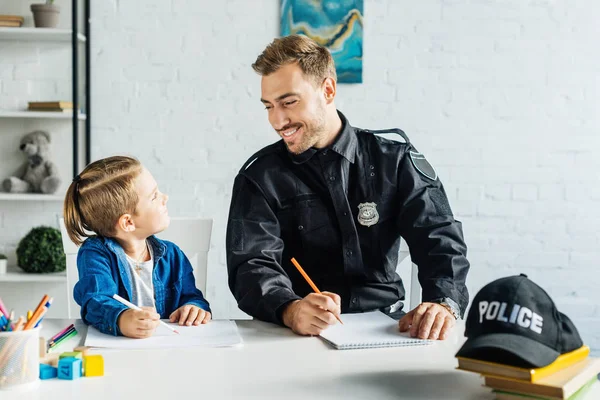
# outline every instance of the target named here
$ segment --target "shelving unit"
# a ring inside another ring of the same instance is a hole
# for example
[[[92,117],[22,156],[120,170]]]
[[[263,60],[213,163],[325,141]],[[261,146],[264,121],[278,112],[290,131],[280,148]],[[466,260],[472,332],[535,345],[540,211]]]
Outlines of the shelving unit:
[[[85,165],[89,164],[91,160],[91,89],[90,80],[91,76],[90,65],[91,52],[90,45],[90,0],[84,0],[84,18],[83,23],[84,33],[79,32],[79,11],[78,0],[71,0],[72,11],[72,29],[40,28],[21,27],[17,28],[0,27],[0,41],[29,42],[42,42],[71,43],[72,55],[72,104],[80,104],[79,89],[80,85],[79,74],[79,65],[80,45],[84,45],[85,73],[84,85],[85,89],[85,106],[86,112],[75,115],[71,113],[49,112],[31,112],[24,110],[0,110],[0,118],[28,119],[32,118],[47,119],[63,119],[72,121],[72,132],[73,160],[72,172],[74,176],[78,174],[82,167],[79,158],[79,126],[80,122],[85,122]]]
[[[0,27],[0,43],[13,42],[19,44],[27,44],[26,48],[31,48],[32,44],[38,43],[42,46],[49,43],[65,46],[71,46],[71,100],[74,105],[79,105],[83,108],[82,112],[36,112],[24,110],[0,110],[0,119],[22,120],[35,125],[39,124],[37,120],[59,120],[72,123],[72,176],[77,175],[81,169],[91,161],[91,81],[90,0],[71,0],[71,29],[22,27],[16,28]],[[12,298],[15,303],[26,302],[31,294],[29,288],[34,292],[43,290],[45,294],[49,290],[60,295],[66,283],[66,272],[45,274],[26,273],[15,265],[9,265],[7,274],[0,274],[0,292]],[[37,202],[49,204],[48,209],[56,207],[57,214],[61,211],[64,193],[51,195],[28,193],[21,194],[3,193],[0,186],[0,208],[2,202],[11,202],[14,208],[14,202],[26,202],[30,207]],[[28,290],[23,291],[18,283],[26,284]],[[10,57],[7,51],[2,53],[2,59]],[[80,132],[85,139],[85,143],[80,143]],[[55,303],[67,305],[67,299]],[[68,57],[65,61],[65,69],[69,68]],[[84,67],[79,63],[84,61]],[[55,99],[40,99],[49,101]],[[66,176],[65,181],[71,181]]]

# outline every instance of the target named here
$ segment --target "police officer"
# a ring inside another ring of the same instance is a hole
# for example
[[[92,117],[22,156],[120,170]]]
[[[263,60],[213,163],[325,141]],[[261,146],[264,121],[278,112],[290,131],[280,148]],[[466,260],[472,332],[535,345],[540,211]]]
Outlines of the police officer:
[[[294,35],[273,40],[256,60],[252,68],[261,75],[261,100],[267,111],[269,121],[282,140],[264,148],[247,161],[235,179],[227,229],[227,260],[230,288],[241,310],[259,319],[288,326],[299,334],[316,335],[337,321],[340,313],[380,310],[400,319],[398,328],[420,338],[445,339],[457,318],[462,316],[468,303],[468,294],[465,282],[469,266],[460,222],[454,219],[443,187],[434,169],[399,129],[380,132],[353,127],[335,107],[336,75],[334,63],[328,50],[303,36]],[[408,243],[413,263],[418,264],[423,303],[406,314],[402,310],[405,293],[403,282],[396,272],[401,237]],[[322,293],[315,293],[290,260],[295,257]],[[392,133],[395,139],[384,139],[380,133]]]

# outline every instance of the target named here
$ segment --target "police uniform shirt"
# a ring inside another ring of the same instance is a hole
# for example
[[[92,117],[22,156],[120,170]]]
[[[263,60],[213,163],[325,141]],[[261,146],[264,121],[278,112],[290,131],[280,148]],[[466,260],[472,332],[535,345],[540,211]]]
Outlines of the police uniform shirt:
[[[413,263],[418,265],[423,301],[440,301],[444,299],[459,306],[462,316],[469,301],[465,281],[469,266],[460,222],[454,219],[446,195],[434,169],[410,143],[401,130],[391,130],[399,140],[384,139],[373,132],[352,127],[340,112],[342,128],[333,145],[324,149],[312,148],[299,155],[291,154],[282,140],[264,148],[248,160],[235,179],[229,216],[226,239],[229,285],[240,309],[258,319],[281,324],[281,312],[287,304],[312,292],[310,287],[290,261],[294,256],[320,290],[340,294],[342,301],[342,312],[357,312],[388,308],[405,298],[403,282],[396,272],[401,237],[407,241]]]

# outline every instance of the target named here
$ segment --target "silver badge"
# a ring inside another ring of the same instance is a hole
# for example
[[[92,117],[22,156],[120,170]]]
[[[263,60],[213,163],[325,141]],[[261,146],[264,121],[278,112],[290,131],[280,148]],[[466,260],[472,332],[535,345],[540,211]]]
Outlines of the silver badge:
[[[359,210],[358,217],[358,221],[361,225],[369,227],[376,224],[379,220],[379,215],[376,209],[377,205],[373,202],[368,203],[362,203],[358,205]]]

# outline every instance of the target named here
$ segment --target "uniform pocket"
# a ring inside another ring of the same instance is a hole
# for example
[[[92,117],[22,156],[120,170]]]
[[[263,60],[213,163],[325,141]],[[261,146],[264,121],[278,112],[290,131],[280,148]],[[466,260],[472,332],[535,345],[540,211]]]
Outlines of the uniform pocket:
[[[298,228],[305,251],[329,251],[339,247],[339,236],[336,217],[333,210],[329,210],[321,201],[315,200],[311,200],[300,203],[297,209],[299,227]]]

